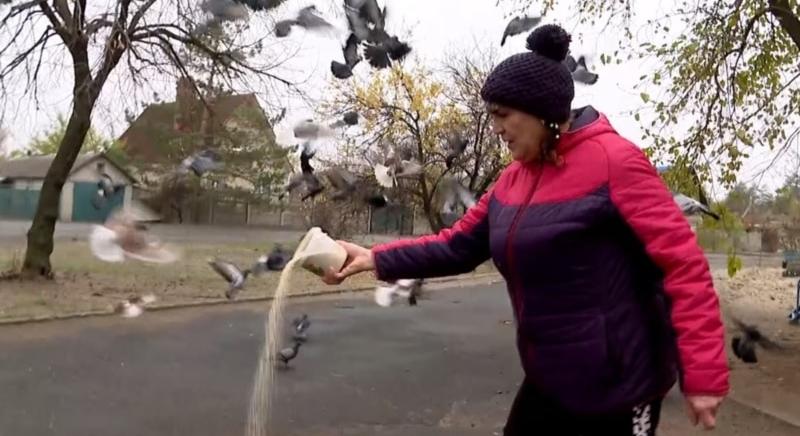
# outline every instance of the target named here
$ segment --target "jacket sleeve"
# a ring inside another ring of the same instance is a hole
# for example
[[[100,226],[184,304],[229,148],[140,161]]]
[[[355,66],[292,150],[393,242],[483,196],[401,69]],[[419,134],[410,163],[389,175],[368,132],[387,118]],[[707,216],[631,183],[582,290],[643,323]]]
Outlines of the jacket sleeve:
[[[694,233],[673,199],[672,195],[644,153],[633,144],[626,144],[609,151],[609,184],[613,203],[645,247],[648,254],[664,275],[664,290],[671,303],[671,322],[676,333],[681,369],[681,388],[685,394],[702,395],[725,395],[729,389],[729,371],[725,354],[724,333],[718,297],[714,289],[707,259],[698,244]]]
[[[372,250],[374,256],[377,279],[388,281],[403,278],[428,278],[460,274],[471,271],[490,257],[489,242],[488,206],[493,190],[489,190],[467,213],[449,229],[445,229],[436,234],[413,239],[401,240],[375,246]]]

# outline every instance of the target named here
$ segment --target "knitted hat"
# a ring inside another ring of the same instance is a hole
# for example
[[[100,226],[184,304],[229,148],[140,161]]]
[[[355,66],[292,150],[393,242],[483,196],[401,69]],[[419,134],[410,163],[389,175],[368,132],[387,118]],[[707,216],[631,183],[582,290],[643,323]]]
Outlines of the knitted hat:
[[[482,98],[488,102],[510,107],[530,114],[549,122],[561,123],[569,119],[571,104],[574,94],[574,86],[571,74],[562,63],[568,54],[571,37],[564,29],[555,24],[539,26],[527,37],[527,48],[531,51],[513,55],[501,62],[489,75],[481,91]]]

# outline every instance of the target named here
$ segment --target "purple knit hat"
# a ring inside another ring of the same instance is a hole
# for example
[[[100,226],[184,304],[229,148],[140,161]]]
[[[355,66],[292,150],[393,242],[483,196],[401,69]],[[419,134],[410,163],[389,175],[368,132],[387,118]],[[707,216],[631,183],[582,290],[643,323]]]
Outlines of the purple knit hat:
[[[547,122],[563,123],[569,119],[571,104],[574,97],[574,84],[571,74],[563,63],[568,53],[571,36],[558,25],[551,24],[538,27],[527,37],[527,47],[530,51],[513,55],[501,62],[489,75],[481,91],[481,96],[485,101],[517,109],[542,119]]]

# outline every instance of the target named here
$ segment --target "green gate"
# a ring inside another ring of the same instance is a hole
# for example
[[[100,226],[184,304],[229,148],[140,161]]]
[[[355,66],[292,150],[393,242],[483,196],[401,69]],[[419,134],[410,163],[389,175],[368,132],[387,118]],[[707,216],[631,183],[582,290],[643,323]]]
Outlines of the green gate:
[[[111,212],[115,209],[123,205],[124,197],[125,187],[121,187],[118,191],[109,198],[101,208],[96,208],[93,199],[97,195],[98,185],[96,182],[75,182],[73,190],[72,221],[77,222],[104,222]]]
[[[413,215],[410,209],[402,205],[392,205],[381,208],[373,208],[370,226],[370,233],[377,234],[411,234],[413,230]]]
[[[40,190],[35,189],[20,189],[9,187],[0,187],[0,217],[8,219],[19,219],[30,220],[34,217],[38,203]]]

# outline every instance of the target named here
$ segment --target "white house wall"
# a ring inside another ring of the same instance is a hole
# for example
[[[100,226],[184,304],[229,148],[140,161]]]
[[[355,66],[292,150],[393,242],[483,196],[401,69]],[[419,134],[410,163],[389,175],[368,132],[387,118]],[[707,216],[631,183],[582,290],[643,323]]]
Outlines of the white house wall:
[[[59,213],[59,217],[60,221],[65,222],[71,222],[72,220],[73,201],[74,191],[74,185],[71,181],[67,181],[63,186],[60,199]]]
[[[100,173],[97,169],[97,162],[93,162],[85,166],[71,175],[69,179],[74,182],[97,182],[100,177]],[[129,185],[131,182],[127,176],[110,163],[105,163],[105,173],[109,175],[115,185],[122,184]]]

